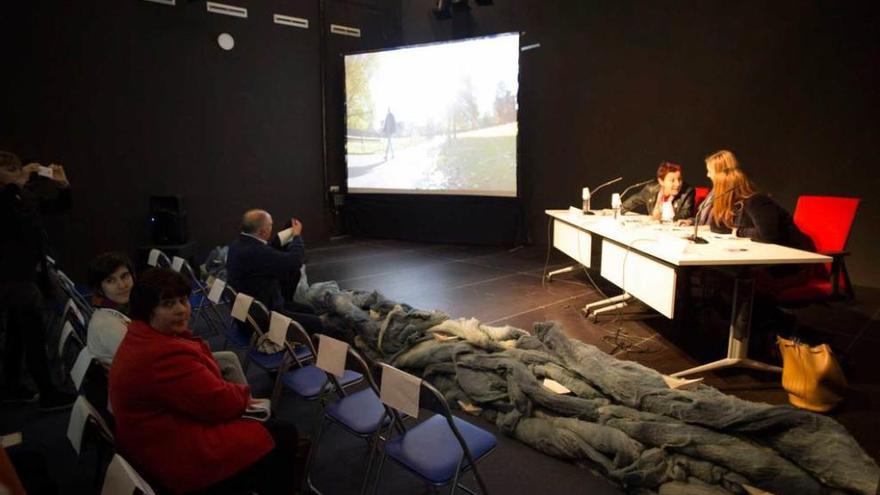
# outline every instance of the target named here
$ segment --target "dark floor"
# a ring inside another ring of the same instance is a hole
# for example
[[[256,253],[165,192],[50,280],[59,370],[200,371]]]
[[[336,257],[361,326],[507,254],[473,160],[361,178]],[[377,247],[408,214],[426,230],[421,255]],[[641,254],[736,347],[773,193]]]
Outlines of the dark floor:
[[[536,321],[559,320],[569,335],[626,359],[634,360],[667,374],[721,357],[725,351],[727,338],[725,311],[709,304],[674,323],[636,306],[593,323],[585,319],[579,310],[585,303],[599,298],[583,271],[566,274],[542,285],[546,248],[534,246],[512,250],[490,247],[438,245],[394,241],[348,239],[309,251],[309,281],[337,280],[343,288],[378,289],[388,297],[424,309],[440,309],[456,317],[475,317],[487,324],[508,324],[529,330]],[[874,364],[873,347],[880,342],[880,288],[857,288],[857,301],[809,307],[793,311],[799,332],[808,338],[830,342],[840,355],[853,391],[833,416],[841,422],[876,461],[880,458],[880,368]],[[549,457],[499,434],[499,446],[479,467],[492,493],[524,494],[619,493],[618,488],[585,468]],[[0,414],[0,432],[23,430],[25,441],[35,449],[48,453],[52,475],[62,483],[62,493],[92,492],[94,462],[88,453],[78,461],[64,435],[68,413],[40,414],[32,407],[6,407]],[[330,429],[322,442],[313,475],[315,484],[327,494],[358,493],[366,446],[337,429]],[[777,375],[733,370],[706,375],[706,383],[742,398],[778,404],[787,403]],[[378,493],[394,494],[432,493],[402,470],[389,465]],[[288,398],[284,400],[280,416],[293,419],[307,431],[316,431],[319,405]],[[269,377],[252,366],[248,376],[257,392],[270,389]],[[772,358],[770,338],[753,338],[753,349]],[[567,265],[567,257],[555,251],[550,257],[550,269]],[[756,326],[765,328],[775,323],[756,321]],[[497,433],[494,426],[468,418]]]

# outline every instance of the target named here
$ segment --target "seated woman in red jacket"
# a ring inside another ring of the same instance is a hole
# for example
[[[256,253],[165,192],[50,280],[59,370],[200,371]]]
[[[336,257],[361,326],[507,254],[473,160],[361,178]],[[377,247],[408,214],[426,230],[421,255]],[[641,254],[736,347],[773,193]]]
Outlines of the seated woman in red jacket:
[[[120,452],[142,470],[146,476],[174,493],[200,492],[211,493],[255,491],[261,494],[294,493],[296,480],[283,474],[302,471],[297,459],[297,433],[294,425],[274,420],[264,423],[242,418],[252,399],[248,385],[224,381],[207,343],[192,334],[188,327],[191,310],[189,303],[190,285],[183,276],[167,268],[147,270],[133,287],[130,298],[131,324],[116,353],[110,372],[110,398],[116,421],[116,436]]]

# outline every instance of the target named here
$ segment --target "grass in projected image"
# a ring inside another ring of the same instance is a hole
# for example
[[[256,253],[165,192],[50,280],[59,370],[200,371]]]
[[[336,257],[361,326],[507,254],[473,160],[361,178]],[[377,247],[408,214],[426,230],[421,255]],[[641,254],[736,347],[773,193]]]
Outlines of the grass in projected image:
[[[510,173],[510,165],[515,159],[515,136],[498,136],[496,137],[465,137],[447,141],[441,146],[438,158],[430,175],[430,188],[493,190],[516,190],[516,177]]]

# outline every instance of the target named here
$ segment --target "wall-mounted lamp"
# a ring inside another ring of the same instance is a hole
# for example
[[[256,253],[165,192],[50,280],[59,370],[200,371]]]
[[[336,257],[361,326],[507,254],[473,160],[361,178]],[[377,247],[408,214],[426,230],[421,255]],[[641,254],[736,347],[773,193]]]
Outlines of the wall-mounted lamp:
[[[228,51],[234,47],[235,43],[234,38],[230,34],[226,33],[221,33],[217,38],[217,42],[221,49]]]

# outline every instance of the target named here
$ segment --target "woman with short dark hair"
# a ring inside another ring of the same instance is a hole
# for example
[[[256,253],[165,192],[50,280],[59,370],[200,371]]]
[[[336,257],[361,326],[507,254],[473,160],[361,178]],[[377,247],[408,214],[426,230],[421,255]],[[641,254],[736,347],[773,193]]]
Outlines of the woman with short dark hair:
[[[117,350],[125,334],[130,320],[128,316],[130,295],[134,281],[132,263],[128,257],[121,253],[111,252],[99,255],[91,262],[88,272],[88,280],[93,292],[92,305],[95,310],[89,322],[87,334],[87,347],[99,362],[109,367]]]
[[[656,220],[660,220],[665,203],[673,211],[673,217],[669,220],[688,220],[693,214],[693,208],[695,191],[682,180],[682,169],[680,165],[670,162],[662,162],[658,167],[656,174],[657,181],[646,185],[637,193],[625,200],[621,206],[621,212],[630,211],[649,215]]]
[[[193,335],[189,329],[190,306],[189,302],[190,286],[185,277],[167,268],[154,268],[145,272],[132,289],[130,302],[132,321],[117,353],[110,371],[110,396],[116,421],[116,436],[119,447],[146,475],[174,493],[184,493],[204,490],[209,493],[255,491],[263,495],[294,492],[293,478],[284,475],[301,469],[297,462],[297,431],[292,424],[270,420],[265,424],[242,417],[253,400],[248,385],[224,381],[206,343]]]
[[[115,355],[131,321],[129,314],[131,310],[129,302],[134,282],[132,263],[128,257],[118,252],[100,254],[90,264],[88,278],[93,291],[92,304],[95,310],[89,322],[87,344],[90,351],[105,367],[111,366]],[[211,353],[219,365],[224,379],[238,383],[246,384],[247,380],[238,357],[233,351],[218,351]]]

